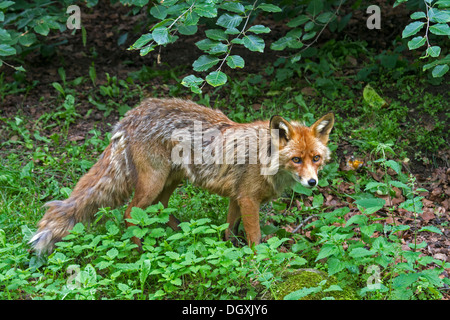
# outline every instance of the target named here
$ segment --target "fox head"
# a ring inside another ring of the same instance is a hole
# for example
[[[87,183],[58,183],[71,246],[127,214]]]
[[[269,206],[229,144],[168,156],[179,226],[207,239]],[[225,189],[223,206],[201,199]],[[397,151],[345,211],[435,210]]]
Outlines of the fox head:
[[[310,127],[305,126],[297,122],[289,122],[280,116],[273,116],[270,121],[270,127],[273,137],[278,138],[279,162],[279,168],[290,173],[293,179],[298,182],[307,187],[315,187],[318,183],[318,171],[329,158],[330,151],[327,146],[330,132],[334,124],[334,117],[333,113],[328,113],[317,121]],[[276,131],[279,136],[274,135]]]

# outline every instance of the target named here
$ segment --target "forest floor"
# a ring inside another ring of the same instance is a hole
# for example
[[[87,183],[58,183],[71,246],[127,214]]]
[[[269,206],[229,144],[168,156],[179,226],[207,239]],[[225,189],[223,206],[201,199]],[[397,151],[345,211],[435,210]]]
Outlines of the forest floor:
[[[176,82],[192,72],[190,66],[202,54],[193,43],[204,38],[201,30],[194,36],[182,37],[175,43],[142,57],[138,53],[126,49],[145,31],[145,14],[129,15],[127,9],[119,4],[113,6],[102,1],[93,10],[82,8],[82,23],[87,33],[87,45],[83,47],[81,31],[50,35],[46,42],[59,44],[47,48],[48,56],[37,51],[26,55],[22,64],[27,71],[19,76],[3,65],[4,83],[21,82],[15,91],[3,92],[0,111],[0,118],[5,124],[0,130],[1,157],[24,148],[20,145],[5,142],[21,140],[20,135],[6,128],[7,119],[13,119],[17,116],[28,119],[25,125],[32,132],[44,114],[54,112],[55,106],[61,98],[52,83],[62,83],[61,70],[65,72],[64,82],[70,83],[81,77],[85,78],[75,87],[76,95],[76,111],[79,115],[68,128],[67,139],[73,142],[82,142],[93,128],[107,133],[122,114],[116,110],[108,112],[92,103],[93,82],[89,71],[95,66],[95,88],[111,86],[111,77],[125,80],[133,73],[139,75],[144,65],[148,66],[150,76],[139,83],[146,87],[137,94],[127,94],[125,104],[132,108],[145,96],[174,96],[189,99],[198,98]],[[395,158],[402,166],[403,171],[416,177],[417,186],[429,190],[421,193],[424,212],[416,219],[412,213],[400,208],[395,209],[395,219],[397,223],[414,226],[402,235],[405,249],[413,241],[414,230],[428,226],[435,226],[441,233],[421,233],[415,241],[428,243],[420,252],[436,259],[450,262],[450,148],[447,140],[447,148],[439,148],[434,154],[427,149],[420,153],[406,150],[403,155]],[[402,9],[400,5],[397,9],[383,8],[383,25],[380,31],[371,31],[361,27],[367,17],[363,10],[356,11],[344,32],[335,34],[325,31],[317,44],[318,48],[332,40],[365,42],[378,55],[392,51],[391,46],[407,22],[391,17],[402,17]],[[425,91],[429,94],[443,97],[448,109],[439,110],[434,115],[422,110],[419,121],[415,112],[423,101],[413,102],[409,100],[404,103],[408,109],[400,127],[414,134],[414,130],[431,133],[438,125],[435,119],[440,118],[444,123],[444,139],[448,139],[448,118],[449,92],[448,75],[440,85],[427,85]],[[235,52],[245,58],[246,66],[242,71],[225,70],[230,77],[243,81],[253,74],[263,75],[263,81],[271,82],[274,75],[263,72],[283,55],[268,49],[270,42],[279,38],[286,30],[282,22],[268,21],[263,17],[261,23],[271,26],[272,32],[265,38],[267,51],[263,54],[253,53],[238,48]],[[384,172],[380,169],[369,170],[374,159],[372,152],[359,150],[351,140],[350,134],[338,137],[336,159],[342,172],[355,169],[348,167],[349,156],[354,155],[363,163],[362,171],[366,170],[375,181],[383,182]],[[357,95],[361,95],[361,87],[356,85],[355,76],[367,61],[367,57],[350,55],[345,58],[345,67],[332,74],[343,77],[342,83]],[[327,186],[320,188],[324,196],[324,206],[339,208],[349,204],[342,195],[354,193],[354,182],[342,180],[338,188],[342,196],[338,196]],[[297,86],[307,102],[322,100],[321,92],[299,76]],[[389,215],[390,209],[405,201],[405,195],[397,188],[393,189],[397,192],[392,196],[383,196],[388,204],[378,214]],[[226,105],[228,91],[205,87],[204,92],[214,108],[214,101],[221,100],[220,106]],[[266,102],[271,96],[258,97],[253,95],[247,102],[254,113],[266,108]],[[383,95],[387,102],[398,101],[399,94],[393,85],[386,84],[383,89]],[[351,111],[349,107],[339,115],[347,121],[362,111],[356,105]],[[41,135],[48,138],[62,129],[61,124],[45,130]],[[313,197],[304,196],[301,202],[293,202],[299,208],[311,205]],[[402,54],[402,58],[409,62],[417,57],[406,50]],[[105,103],[109,97],[98,95],[98,101]],[[450,270],[446,269],[441,277],[449,277]],[[232,107],[226,107],[223,112],[228,113]],[[338,115],[341,111],[335,107],[335,111]]]

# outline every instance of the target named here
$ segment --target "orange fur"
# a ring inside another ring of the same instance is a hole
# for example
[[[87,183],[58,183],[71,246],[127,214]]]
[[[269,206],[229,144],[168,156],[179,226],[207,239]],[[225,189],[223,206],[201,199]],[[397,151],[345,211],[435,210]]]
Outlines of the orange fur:
[[[172,193],[180,182],[186,178],[196,185],[223,196],[230,197],[228,219],[229,227],[225,235],[228,240],[233,236],[241,218],[243,223],[249,245],[260,242],[259,210],[260,204],[279,196],[284,189],[298,182],[309,187],[317,184],[317,172],[329,157],[329,151],[326,145],[334,122],[333,114],[327,114],[309,128],[297,122],[289,122],[279,116],[274,116],[271,120],[242,124],[231,121],[222,112],[201,106],[189,101],[177,99],[146,99],[138,107],[130,111],[114,128],[110,144],[105,150],[96,164],[78,182],[69,198],[63,201],[54,201],[47,204],[49,208],[40,222],[38,230],[30,241],[38,253],[51,252],[55,243],[61,240],[77,222],[88,221],[99,208],[104,206],[115,207],[124,203],[134,191],[134,196],[125,213],[125,218],[129,218],[132,207],[144,208],[159,201],[166,207]],[[168,224],[176,230],[179,221],[172,216]],[[139,238],[134,241],[140,245]]]

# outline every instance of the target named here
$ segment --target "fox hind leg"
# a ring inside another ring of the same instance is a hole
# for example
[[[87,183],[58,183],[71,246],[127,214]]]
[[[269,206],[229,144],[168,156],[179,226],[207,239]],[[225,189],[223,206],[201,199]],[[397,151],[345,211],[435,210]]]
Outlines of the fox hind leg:
[[[236,240],[231,238],[235,238],[238,232],[238,229],[241,218],[241,214],[239,206],[237,201],[233,199],[230,198],[228,215],[227,218],[227,222],[229,225],[228,229],[225,232],[225,238],[226,240],[230,240],[235,244],[236,244]]]
[[[158,197],[161,193],[164,188],[170,170],[155,170],[151,168],[147,168],[147,170],[138,172],[137,182],[136,184],[134,196],[127,209],[124,215],[125,220],[127,227],[135,225],[126,220],[131,218],[131,211],[133,207],[138,207],[144,209],[151,205]],[[134,237],[132,241],[140,247],[141,247],[141,243],[140,239]]]
[[[167,208],[170,197],[179,184],[181,182],[182,178],[174,177],[176,178],[170,178],[167,180],[165,185],[163,189],[156,199],[154,200],[153,204],[157,204],[158,202],[162,203],[165,208],[166,206]],[[176,217],[171,214],[169,217],[169,222],[166,224],[174,230],[179,230],[178,226],[180,222]],[[172,177],[173,175],[171,172],[170,176]]]

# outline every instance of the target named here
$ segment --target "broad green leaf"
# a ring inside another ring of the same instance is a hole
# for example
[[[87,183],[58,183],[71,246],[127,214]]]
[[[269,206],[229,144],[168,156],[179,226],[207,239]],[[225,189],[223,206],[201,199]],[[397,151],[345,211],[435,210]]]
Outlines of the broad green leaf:
[[[445,35],[450,36],[450,28],[448,24],[435,24],[429,28],[430,32],[437,35]]]
[[[158,238],[166,235],[166,233],[164,228],[156,228],[152,229],[149,236],[153,238]]]
[[[130,222],[134,224],[146,224],[148,217],[147,213],[142,209],[134,206],[130,214],[131,218],[132,219],[126,219]]]
[[[171,236],[166,239],[166,241],[171,241],[178,240],[184,237],[185,236],[184,234],[180,232],[181,233],[175,233]]]
[[[176,286],[180,286],[182,285],[182,281],[181,278],[175,278],[177,279],[170,280],[170,283]]]
[[[450,22],[450,12],[446,10],[447,11],[435,9],[432,9],[432,13],[434,14],[430,14],[430,21],[443,24]]]
[[[393,160],[389,160],[385,162],[386,166],[392,169],[398,174],[402,173],[401,172],[401,165],[397,162]]]
[[[271,29],[262,25],[256,25],[251,27],[246,31],[252,32],[256,34],[265,33],[270,33]]]
[[[204,80],[201,78],[197,77],[193,75],[189,75],[184,78],[183,79],[181,82],[182,85],[187,87],[194,86],[198,86],[202,84]]]
[[[432,57],[438,57],[440,55],[441,49],[439,46],[432,46],[428,48],[427,47],[426,54],[427,54],[431,56]]]
[[[237,2],[232,2],[226,1],[220,5],[221,10],[222,9],[236,13],[245,13],[245,8],[241,3]]]
[[[195,44],[199,49],[203,51],[207,51],[216,46],[220,42],[209,40],[211,39],[204,39],[195,43]]]
[[[434,68],[432,72],[432,76],[436,78],[437,77],[441,77],[446,73],[447,73],[449,69],[449,65],[445,64],[446,65],[438,65]]]
[[[236,35],[240,33],[240,31],[236,28],[229,28],[225,30],[225,33],[228,34]]]
[[[241,38],[235,38],[231,40],[231,43],[236,44],[243,44],[243,39]]]
[[[27,33],[22,35],[21,35],[19,39],[19,43],[24,46],[28,47],[30,46],[37,41],[36,35],[34,33],[30,32]]]
[[[114,248],[113,248],[109,250],[108,250],[106,254],[110,259],[114,259],[119,253],[118,249]]]
[[[296,291],[290,293],[286,295],[283,299],[284,300],[299,300],[310,294],[313,294],[322,291],[322,287],[318,286],[320,287],[305,287]]]
[[[144,56],[148,54],[150,52],[154,50],[156,45],[150,45],[143,47],[140,51],[140,53],[139,51],[140,56]]]
[[[268,243],[271,249],[275,249],[282,245],[287,239],[288,238],[279,239],[279,238],[275,236],[267,240],[267,245]]]
[[[368,183],[367,184],[364,190],[366,191],[369,190],[376,188],[377,190],[378,188],[379,187],[385,186],[385,184],[380,182],[372,181]]]
[[[50,30],[49,26],[45,21],[41,20],[34,28],[34,30],[35,32],[40,34],[44,36],[47,36]]]
[[[299,61],[300,61],[300,60],[302,56],[300,53],[298,53],[293,56],[292,56],[290,60],[293,64]],[[326,180],[321,180],[323,181],[319,182],[319,186],[322,186],[321,183],[327,183]]]
[[[63,88],[59,83],[55,82],[53,82],[52,85],[54,88],[64,96],[65,96],[65,92]]]
[[[296,41],[293,37],[283,37],[279,39],[271,44],[270,48],[273,50],[279,51],[283,50],[293,42]]]
[[[6,56],[15,55],[17,50],[9,45],[4,44],[0,44],[0,56]]]
[[[195,12],[191,11],[187,12],[184,19],[184,23],[186,26],[193,25],[197,25],[199,21],[200,17],[200,15]]]
[[[345,225],[345,227],[347,227],[353,224],[361,225],[366,223],[368,218],[364,215],[355,215],[348,219]]]
[[[217,9],[214,5],[210,4],[201,4],[194,6],[194,7],[193,11],[199,15],[199,16],[209,18],[213,18],[217,16]]]
[[[166,18],[167,14],[167,7],[160,5],[156,5],[150,9],[150,14],[154,17],[160,20],[162,20]]]
[[[16,2],[14,1],[0,1],[0,10],[4,9],[14,4]]]
[[[434,226],[424,226],[426,227],[422,227],[419,231],[420,232],[425,231],[441,234],[441,235],[443,234],[442,231],[438,228]]]
[[[225,13],[219,17],[216,23],[218,25],[223,27],[227,29],[231,28],[235,28],[240,25],[243,19],[241,16],[237,15],[231,15],[227,13]]]
[[[436,5],[440,8],[450,8],[450,0],[440,0],[435,3],[435,5]]]
[[[404,209],[411,212],[421,213],[423,212],[422,207],[423,209],[423,204],[421,200],[422,200],[423,197],[414,197],[413,199],[409,199],[399,205],[399,208]]]
[[[410,226],[404,225],[397,225],[399,226],[394,226],[391,231],[393,233],[395,233],[399,231],[403,231],[410,230]]]
[[[326,292],[339,291],[343,291],[343,289],[338,285],[330,285],[329,288],[328,288],[322,291]]]
[[[445,58],[438,60],[433,61],[430,63],[424,65],[423,67],[423,71],[425,71],[429,69],[438,65],[446,64],[450,64],[450,54],[448,54]]]
[[[425,38],[421,36],[417,36],[419,37],[415,37],[408,42],[408,47],[411,51],[412,50],[416,49],[420,47],[426,43],[426,38]]]
[[[264,40],[259,37],[252,35],[248,35],[243,38],[243,45],[248,49],[251,51],[264,52],[265,45]]]
[[[355,258],[359,258],[373,255],[375,253],[371,250],[368,250],[364,248],[360,247],[352,250],[349,254],[351,257]]]
[[[206,30],[205,33],[208,38],[214,40],[222,41],[223,40],[227,40],[228,37],[224,30],[218,29],[209,29],[211,30]]]
[[[208,70],[209,69],[218,63],[220,60],[219,58],[208,55],[202,55],[193,63],[193,67],[195,71],[199,71],[199,72]]]
[[[228,56],[226,62],[229,67],[234,69],[237,68],[244,68],[245,64],[245,62],[244,60],[241,56],[237,55],[230,55],[232,56]]]
[[[220,71],[213,71],[215,72],[211,72],[205,79],[207,83],[214,87],[220,86],[225,84],[227,81],[227,75]]]
[[[311,20],[310,19],[307,15],[299,15],[299,16],[289,21],[287,24],[288,27],[294,28],[303,24]]]
[[[427,247],[427,242],[425,241],[420,242],[422,243],[417,243],[417,244],[413,242],[409,243],[408,245],[411,249],[415,250],[419,249],[423,249],[423,248]]]
[[[259,5],[258,8],[259,9],[260,9],[267,12],[282,12],[282,9],[276,5],[263,3],[264,4]]]
[[[333,12],[326,12],[322,13],[315,19],[319,22],[323,24],[330,22],[335,19],[336,16],[335,15]]]
[[[153,40],[153,37],[151,33],[146,33],[148,34],[144,34],[138,39],[136,41],[129,49],[139,49],[145,45],[149,42]]]
[[[80,222],[78,223],[74,226],[70,232],[76,234],[83,234],[85,230],[85,225],[84,227],[83,223]]]
[[[307,12],[313,16],[315,16],[319,14],[323,9],[323,1],[321,0],[311,0],[306,10]]]
[[[268,235],[275,234],[280,228],[275,226],[272,224],[268,225],[265,225],[265,226],[261,228],[261,230],[264,235]]]
[[[389,184],[395,187],[404,189],[409,190],[410,190],[410,187],[407,185],[399,181],[397,181],[393,180],[395,181],[390,181]]]
[[[313,30],[316,25],[313,21],[310,21],[306,23],[304,27],[304,31],[307,32],[311,31],[312,30]]]
[[[425,18],[426,18],[426,14],[423,12],[413,12],[415,13],[411,14],[410,18],[414,20]]]
[[[368,238],[372,237],[373,233],[379,229],[378,227],[382,226],[378,224],[373,223],[375,224],[364,225],[360,227],[361,234],[367,237]]]
[[[360,199],[355,201],[359,208],[361,207],[365,209],[366,210],[360,210],[364,212],[362,213],[369,214],[367,215],[372,214],[381,209],[382,209],[385,204],[385,200],[384,199],[374,198],[367,198],[365,199]]]
[[[416,21],[411,23],[406,26],[402,33],[402,38],[406,38],[415,34],[421,30],[425,23],[423,22]]]
[[[172,251],[168,251],[164,253],[166,254],[165,255],[172,259],[173,260],[179,260],[180,258],[180,254]]]
[[[312,206],[316,208],[317,207],[323,206],[322,205],[324,201],[324,198],[322,194],[320,192],[318,195],[314,195],[312,203]]]
[[[339,253],[339,247],[333,244],[326,244],[324,245],[323,245],[315,261],[322,260],[320,259],[326,258],[337,253]]]
[[[208,52],[209,54],[214,55],[222,54],[227,52],[228,51],[228,47],[227,45],[222,43],[218,43],[218,44],[212,47]]]
[[[165,27],[158,27],[152,31],[152,35],[155,42],[159,45],[163,45],[168,43],[169,41],[169,36],[168,29]]]
[[[2,42],[11,40],[11,36],[8,31],[2,28],[0,28],[0,41],[2,41]]]
[[[341,271],[345,268],[345,263],[340,261],[339,259],[332,257],[327,260],[328,266],[328,273],[330,276]]]
[[[161,27],[165,27],[169,25],[173,20],[174,19],[170,19],[168,18],[166,19],[165,19],[157,23],[151,27],[150,31],[152,31],[156,29]]]
[[[406,288],[416,281],[417,281],[420,276],[420,273],[411,273],[405,274],[407,273],[402,273],[394,279],[392,283],[395,289],[396,288]]]
[[[309,32],[303,35],[302,40],[305,41],[312,39],[317,33],[316,31],[311,31],[313,32]],[[287,45],[290,47],[292,47],[292,44]]]
[[[132,3],[131,4],[135,6],[142,7],[148,4],[149,0],[130,0],[128,1]],[[120,1],[123,2],[123,1],[124,0]]]
[[[296,183],[293,188],[293,189],[295,192],[309,196],[313,195],[312,194],[312,190],[311,189],[304,186],[300,183]]]
[[[300,266],[305,265],[308,261],[305,259],[301,257],[297,256],[297,257],[289,262],[289,265],[292,266],[298,266],[296,267]]]
[[[183,25],[185,24],[178,26],[178,28],[177,29],[180,34],[185,35],[194,35],[198,30],[198,29],[197,25]]]

